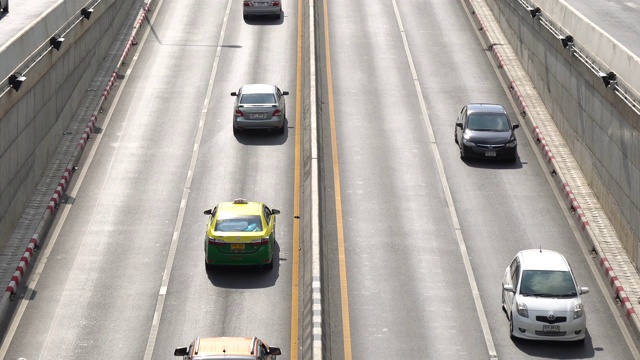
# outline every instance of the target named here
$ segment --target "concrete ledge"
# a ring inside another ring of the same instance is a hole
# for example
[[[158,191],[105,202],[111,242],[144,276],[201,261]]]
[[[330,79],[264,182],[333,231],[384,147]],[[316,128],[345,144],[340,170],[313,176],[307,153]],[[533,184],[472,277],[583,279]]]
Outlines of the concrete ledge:
[[[640,92],[640,74],[637,69],[640,69],[640,59],[616,40],[599,28],[588,19],[579,13],[563,0],[532,0],[538,6],[565,30],[574,37],[577,43],[585,48],[604,65],[608,66],[617,74],[624,79],[635,92],[636,97]]]

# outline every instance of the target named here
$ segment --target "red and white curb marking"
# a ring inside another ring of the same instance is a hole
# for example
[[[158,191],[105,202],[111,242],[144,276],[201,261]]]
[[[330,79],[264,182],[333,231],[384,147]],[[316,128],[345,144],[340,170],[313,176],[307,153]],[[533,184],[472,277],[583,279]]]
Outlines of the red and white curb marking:
[[[44,214],[38,225],[36,232],[32,237],[5,291],[11,296],[16,292],[24,274],[38,247],[38,241],[45,231],[46,224],[53,216],[66,190],[69,185],[76,166],[95,128],[98,119],[97,114],[103,103],[107,98],[117,79],[118,73],[117,71],[128,55],[132,46],[137,45],[135,34],[146,18],[151,6],[147,4],[143,9],[137,21],[132,34],[128,41],[126,46],[116,68],[113,72],[104,89],[97,107],[86,126],[73,154],[71,160],[67,166],[51,198]]]

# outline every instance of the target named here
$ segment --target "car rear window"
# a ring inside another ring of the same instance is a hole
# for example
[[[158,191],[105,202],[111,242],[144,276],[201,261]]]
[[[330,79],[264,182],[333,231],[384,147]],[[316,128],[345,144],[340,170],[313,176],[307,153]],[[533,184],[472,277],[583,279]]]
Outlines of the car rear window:
[[[560,297],[565,296],[576,296],[576,289],[571,275],[569,271],[558,271],[536,270],[524,270],[520,287],[520,294],[524,296]]]
[[[276,103],[274,94],[243,94],[239,102],[241,104],[272,104]]]
[[[262,224],[261,219],[259,215],[253,216],[242,216],[236,217],[218,218],[216,222],[214,231],[227,232],[251,232],[262,231]]]
[[[469,116],[467,128],[471,130],[486,131],[509,131],[509,122],[505,114],[472,114]]]

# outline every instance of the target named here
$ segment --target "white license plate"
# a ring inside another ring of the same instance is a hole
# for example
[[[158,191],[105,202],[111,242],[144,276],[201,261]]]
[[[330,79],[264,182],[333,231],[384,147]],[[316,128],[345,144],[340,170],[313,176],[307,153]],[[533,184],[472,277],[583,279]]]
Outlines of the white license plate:
[[[252,119],[264,119],[264,114],[260,113],[255,113],[257,114],[252,114]]]
[[[495,157],[496,155],[496,151],[485,151],[485,156],[491,157]]]
[[[256,2],[258,3],[254,3],[254,5],[259,6],[267,6],[270,4],[266,2]]]
[[[546,332],[559,332],[560,330],[560,326],[558,325],[543,325],[543,331]]]

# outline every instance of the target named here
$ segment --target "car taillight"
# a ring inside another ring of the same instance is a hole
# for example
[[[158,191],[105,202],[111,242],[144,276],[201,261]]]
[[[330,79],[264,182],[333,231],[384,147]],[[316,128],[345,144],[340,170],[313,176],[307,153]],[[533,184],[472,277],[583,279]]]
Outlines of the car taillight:
[[[278,1],[273,1],[272,3],[271,1],[271,6],[279,6],[280,4],[280,2]]]
[[[235,114],[239,116],[243,116],[244,118],[244,115],[242,111],[238,109],[236,111],[235,109]]]
[[[212,238],[208,238],[208,244],[210,245],[219,246],[223,246],[227,244],[223,240]]]
[[[276,109],[273,113],[272,116],[277,116],[281,115],[282,111],[280,109]]]
[[[251,241],[251,245],[256,246],[267,245],[269,241],[269,239],[267,236],[266,238],[256,239]]]
[[[253,5],[252,2],[248,1],[244,1],[244,6],[251,6]]]

